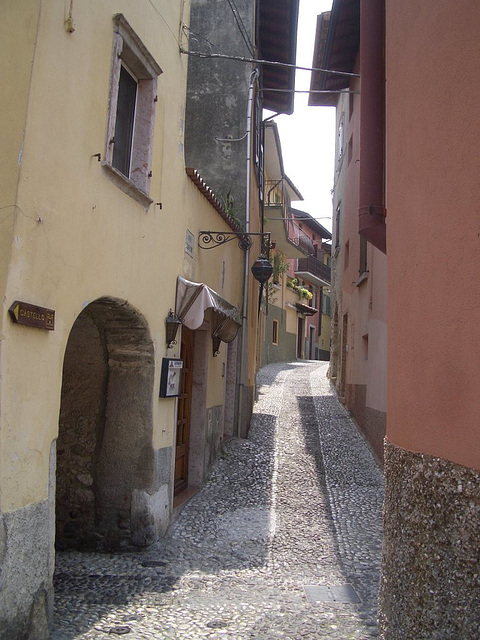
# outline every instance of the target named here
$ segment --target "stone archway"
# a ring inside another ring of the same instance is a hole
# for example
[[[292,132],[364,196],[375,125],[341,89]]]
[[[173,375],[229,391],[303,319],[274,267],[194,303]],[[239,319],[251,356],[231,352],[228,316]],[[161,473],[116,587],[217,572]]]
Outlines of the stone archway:
[[[155,492],[155,457],[152,441],[152,400],[154,377],[154,350],[146,320],[129,303],[111,298],[101,298],[88,305],[77,318],[70,333],[64,359],[57,454],[56,499],[56,548],[118,549],[133,544],[142,545],[154,542],[157,536],[155,517],[147,498]]]

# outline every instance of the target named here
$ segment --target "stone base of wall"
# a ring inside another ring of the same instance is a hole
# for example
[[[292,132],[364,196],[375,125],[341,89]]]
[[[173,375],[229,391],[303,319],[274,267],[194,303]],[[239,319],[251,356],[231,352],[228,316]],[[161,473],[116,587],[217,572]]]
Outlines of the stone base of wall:
[[[170,446],[155,451],[155,483],[152,491],[136,490],[132,492],[131,512],[132,530],[131,543],[136,546],[147,546],[154,543],[164,535],[169,525],[172,506],[171,501],[171,477],[173,450]]]
[[[379,608],[381,638],[388,640],[477,640],[480,636],[480,547],[479,542],[480,520],[480,472],[437,458],[409,452],[387,442],[385,446],[385,471],[386,489],[384,515],[384,546]]]
[[[253,407],[254,401],[254,388],[250,386],[245,386],[243,396],[242,417],[242,421],[240,427],[240,431],[238,436],[242,438],[246,438],[248,434]]]
[[[329,361],[330,359],[330,351],[325,350],[318,348],[317,351],[317,359],[321,361]]]
[[[213,466],[221,450],[221,443],[223,436],[223,406],[216,406],[211,408],[207,409],[207,423],[205,449],[205,459],[204,463],[205,475],[205,479],[209,476],[213,468]]]
[[[286,329],[286,312],[274,305],[270,304],[265,321],[266,334],[262,344],[262,366],[272,363],[279,362],[287,362],[296,360],[296,334],[287,332]],[[273,320],[277,321],[278,338],[277,344],[273,344]]]
[[[44,501],[0,516],[0,640],[46,640],[49,636],[49,629],[53,612],[53,584],[54,554],[53,550],[54,524],[51,501]]]
[[[379,462],[383,464],[384,446],[383,446],[386,430],[386,413],[366,406],[366,393],[367,389],[366,385],[357,385],[347,384],[345,394],[345,405],[352,414],[356,423],[365,436],[368,442]]]

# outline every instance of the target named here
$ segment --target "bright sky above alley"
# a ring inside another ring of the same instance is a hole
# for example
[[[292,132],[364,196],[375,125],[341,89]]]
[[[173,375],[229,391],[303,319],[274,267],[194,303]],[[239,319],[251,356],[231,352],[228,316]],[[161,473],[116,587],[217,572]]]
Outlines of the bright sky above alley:
[[[280,134],[285,172],[304,196],[304,201],[292,204],[319,219],[322,225],[331,230],[333,171],[335,136],[335,109],[331,107],[308,107],[308,93],[297,93],[295,97],[295,109],[293,114],[289,116],[283,115],[276,118]],[[297,50],[297,66],[312,67],[313,52],[317,15],[331,9],[332,0],[300,0],[300,7]],[[296,90],[308,90],[310,85],[310,72],[297,70],[296,83]]]

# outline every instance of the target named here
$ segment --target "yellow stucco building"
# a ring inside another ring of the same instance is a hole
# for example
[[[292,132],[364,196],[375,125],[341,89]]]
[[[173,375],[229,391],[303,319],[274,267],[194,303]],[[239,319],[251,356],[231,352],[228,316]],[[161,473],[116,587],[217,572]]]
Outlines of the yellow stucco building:
[[[2,92],[0,222],[0,279],[2,296],[0,370],[0,638],[48,638],[53,596],[54,547],[118,548],[152,543],[168,526],[176,492],[202,484],[224,435],[235,431],[233,414],[236,378],[236,352],[223,341],[234,338],[241,321],[244,252],[234,242],[218,248],[211,254],[198,248],[200,230],[235,231],[228,217],[196,173],[185,171],[183,136],[188,58],[180,54],[181,24],[188,23],[189,2],[112,1],[79,3],[62,1],[23,0],[3,4],[0,11]],[[166,341],[166,317],[186,311],[186,290],[205,299],[194,320],[185,321],[170,349]],[[161,374],[179,360],[183,365],[183,385],[166,388]],[[196,422],[186,431],[193,410]]]

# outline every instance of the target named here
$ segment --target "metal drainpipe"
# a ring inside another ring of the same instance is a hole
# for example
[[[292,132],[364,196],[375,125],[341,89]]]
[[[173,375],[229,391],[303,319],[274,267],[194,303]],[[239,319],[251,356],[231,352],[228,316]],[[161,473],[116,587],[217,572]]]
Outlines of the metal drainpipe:
[[[240,346],[241,350],[240,357],[239,384],[237,420],[237,437],[241,436],[241,430],[243,414],[244,393],[246,385],[246,365],[248,353],[248,297],[249,277],[250,273],[249,266],[249,259],[250,251],[248,248],[244,254],[244,274],[242,300],[242,326]],[[258,69],[255,69],[250,76],[250,81],[248,93],[247,108],[246,138],[247,150],[246,165],[247,169],[246,182],[245,217],[245,233],[249,233],[250,229],[250,200],[251,148],[252,113],[253,109],[253,92],[255,81],[258,75]]]
[[[384,62],[384,0],[361,0],[360,35],[361,110],[360,119],[360,174],[359,197],[359,233],[381,251],[386,252],[386,233],[384,199],[384,149],[385,127],[385,85]]]

